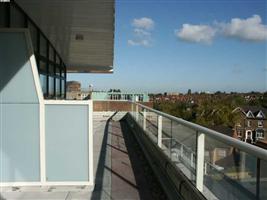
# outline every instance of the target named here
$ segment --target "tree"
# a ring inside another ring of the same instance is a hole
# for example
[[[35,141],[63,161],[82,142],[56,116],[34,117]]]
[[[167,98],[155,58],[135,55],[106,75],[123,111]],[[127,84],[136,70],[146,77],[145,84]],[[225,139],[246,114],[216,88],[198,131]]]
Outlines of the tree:
[[[191,89],[188,89],[188,90],[187,94],[190,95],[191,95]]]

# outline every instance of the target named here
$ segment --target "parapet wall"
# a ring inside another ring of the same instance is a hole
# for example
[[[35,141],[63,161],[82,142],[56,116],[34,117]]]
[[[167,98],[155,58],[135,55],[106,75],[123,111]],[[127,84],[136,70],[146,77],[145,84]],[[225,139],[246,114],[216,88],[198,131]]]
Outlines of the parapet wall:
[[[126,101],[93,101],[93,108],[94,112],[105,111],[131,111],[132,109],[132,104],[130,102]],[[153,106],[153,102],[139,102],[142,103],[144,105],[152,108]]]

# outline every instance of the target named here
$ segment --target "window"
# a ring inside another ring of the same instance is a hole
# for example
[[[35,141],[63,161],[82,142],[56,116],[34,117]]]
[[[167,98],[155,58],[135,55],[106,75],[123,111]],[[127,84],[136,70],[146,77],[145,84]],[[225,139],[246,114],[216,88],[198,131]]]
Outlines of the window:
[[[249,119],[247,122],[247,127],[251,127],[251,121]]]
[[[54,95],[54,78],[53,77],[49,77],[49,97],[53,97]]]
[[[65,92],[65,82],[63,79],[61,82],[61,92],[62,98],[64,98]]]
[[[252,132],[251,131],[247,131],[246,135],[246,139],[252,139]]]
[[[258,127],[263,127],[263,121],[258,121]]]
[[[10,13],[10,18],[11,22],[10,20],[11,25],[9,25],[13,28],[20,28],[24,27],[24,16],[22,12],[21,12],[16,8],[12,6],[11,6],[10,10],[11,14]]]
[[[57,65],[56,70],[56,76],[60,76],[60,69]]]
[[[259,139],[264,139],[264,131],[262,130],[257,130],[256,133],[256,138]]]
[[[46,80],[46,75],[40,74],[40,79],[42,90],[44,95],[46,96],[47,88],[46,82],[47,78]]]
[[[47,66],[45,62],[41,61],[40,60],[39,70],[42,72],[46,72],[46,66]]]
[[[51,64],[49,64],[49,74],[53,76],[54,74],[54,66]]]
[[[56,96],[59,97],[60,97],[60,79],[57,78],[56,81]]]
[[[6,11],[5,6],[2,2],[0,5],[0,12],[2,16],[0,18],[0,27],[2,28],[3,27],[4,28],[6,24],[6,18],[5,20],[6,16],[5,18],[6,14]],[[5,17],[2,17],[3,16]]]
[[[226,157],[226,150],[222,149],[218,149],[218,156],[222,157]]]
[[[60,64],[60,59],[58,55],[56,53],[56,63],[59,64]]]
[[[35,26],[30,22],[28,23],[30,24],[28,24],[31,36],[33,46],[35,53],[37,50],[37,45],[38,47],[37,42],[38,42],[37,39],[38,35],[37,37],[38,32]]]
[[[237,130],[237,133],[238,137],[242,137],[242,131],[241,130]]]
[[[41,35],[40,40],[40,55],[45,56],[46,56],[47,50],[47,42],[45,38],[44,39],[43,35]]]
[[[54,61],[54,53],[55,53],[53,48],[50,46],[49,49],[49,59],[50,61]]]

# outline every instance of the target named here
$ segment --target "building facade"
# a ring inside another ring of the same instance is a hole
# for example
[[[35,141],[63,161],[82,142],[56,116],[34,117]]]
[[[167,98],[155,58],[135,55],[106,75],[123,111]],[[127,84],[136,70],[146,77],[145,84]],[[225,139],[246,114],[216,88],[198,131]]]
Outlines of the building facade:
[[[132,101],[149,102],[149,97],[147,93],[141,93],[123,92],[113,92],[97,91],[93,91],[91,96],[92,100],[101,100],[99,101],[108,100],[117,100],[128,101]]]
[[[236,108],[233,112],[236,112],[239,116],[239,117],[235,125],[235,131],[236,137],[243,141],[257,145],[267,149],[267,119],[266,117],[267,113],[265,108],[253,106],[249,106],[245,107],[240,107]]]
[[[81,86],[80,82],[76,81],[68,81],[67,83],[67,87],[66,91],[67,89],[66,95],[66,99],[71,100],[82,100],[81,93]]]
[[[114,20],[114,1],[71,1],[13,0],[0,2],[0,136],[1,140],[0,149],[0,186],[40,186],[63,185],[94,185],[93,168],[93,112],[92,101],[66,101],[66,88],[67,73],[111,73],[113,68]]]

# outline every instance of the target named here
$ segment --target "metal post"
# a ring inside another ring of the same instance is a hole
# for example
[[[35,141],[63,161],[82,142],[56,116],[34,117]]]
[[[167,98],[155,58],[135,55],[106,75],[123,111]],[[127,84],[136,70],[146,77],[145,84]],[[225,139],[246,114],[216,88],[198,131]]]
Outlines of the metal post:
[[[143,130],[146,131],[146,109],[144,109],[143,112]]]
[[[158,118],[158,142],[157,140],[158,144],[158,145],[161,149],[162,145],[162,116],[159,115]]]
[[[194,158],[194,154],[195,153],[191,152],[191,155],[190,162],[191,160],[190,164],[191,162],[191,167],[194,167],[194,161],[193,163]]]
[[[196,171],[196,188],[201,192],[203,192],[204,172],[204,165],[205,147],[205,135],[203,133],[199,133],[197,132],[197,154]]]
[[[135,114],[136,120],[138,124],[139,115],[138,106],[138,105],[136,105]]]
[[[134,104],[135,103],[131,102],[131,113],[133,117],[134,115]]]
[[[170,132],[171,132],[170,145],[170,152],[169,153],[171,154],[169,155],[172,160],[172,147],[173,143],[172,145],[173,138],[172,131],[172,119],[170,125],[171,125]]]

